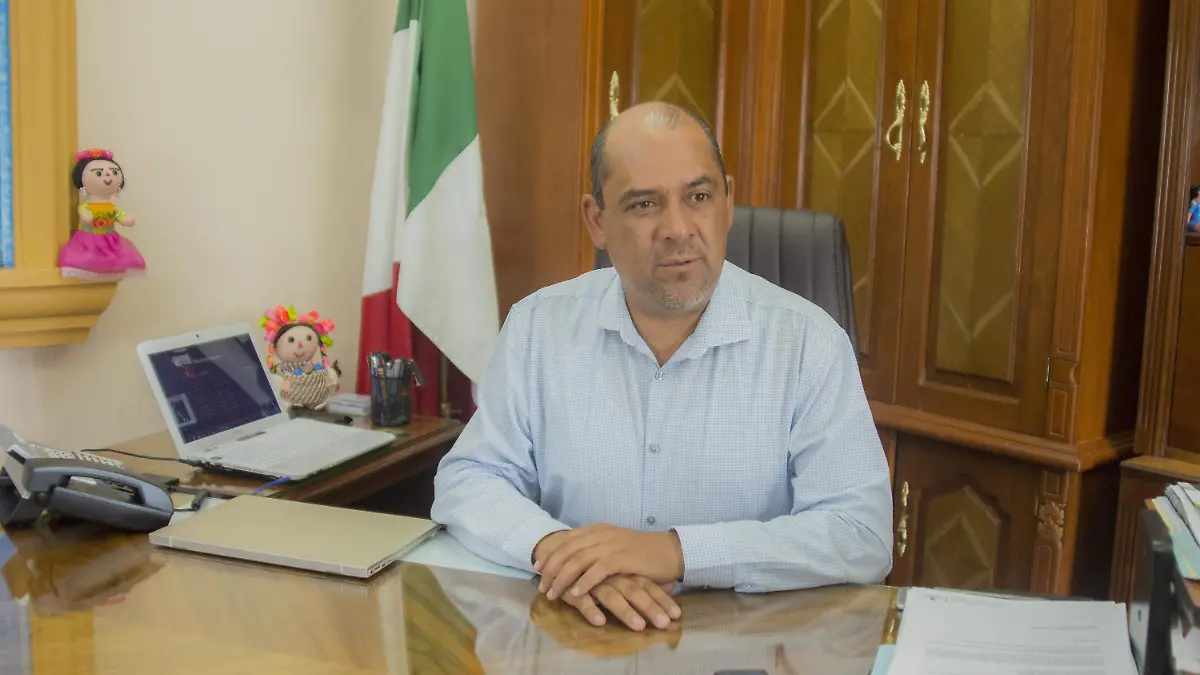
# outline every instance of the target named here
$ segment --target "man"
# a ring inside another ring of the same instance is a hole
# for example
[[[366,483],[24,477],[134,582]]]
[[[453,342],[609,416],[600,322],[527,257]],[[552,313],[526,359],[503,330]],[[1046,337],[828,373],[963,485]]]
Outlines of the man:
[[[668,626],[681,612],[666,591],[676,584],[762,592],[850,582],[879,582],[891,568],[891,497],[888,467],[869,410],[848,336],[829,316],[810,303],[724,261],[733,208],[733,187],[711,132],[702,122],[675,106],[652,102],[629,108],[599,133],[592,149],[592,194],[583,196],[583,213],[594,245],[607,251],[614,266],[541,290],[512,306],[481,385],[479,408],[438,470],[432,516],[470,549],[488,559],[541,574],[540,590],[575,607],[594,625],[605,623],[605,608],[633,630]]]

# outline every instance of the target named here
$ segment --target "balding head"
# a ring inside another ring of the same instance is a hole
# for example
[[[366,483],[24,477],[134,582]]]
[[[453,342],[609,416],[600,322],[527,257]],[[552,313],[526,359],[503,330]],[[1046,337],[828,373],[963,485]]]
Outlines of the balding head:
[[[653,101],[638,104],[627,109],[614,118],[607,121],[595,137],[590,153],[591,193],[601,211],[605,209],[603,190],[611,171],[608,149],[610,138],[616,138],[619,143],[625,133],[631,136],[657,129],[676,130],[681,124],[697,126],[706,138],[714,160],[718,166],[724,190],[728,194],[725,168],[717,140],[711,129],[700,117],[678,106],[665,102]]]
[[[728,231],[732,223],[734,183],[726,173],[713,134],[703,122],[677,106],[661,103],[648,103],[632,107],[607,124],[594,141],[591,159],[592,192],[582,196],[582,212],[595,247],[606,251],[624,287],[627,303],[636,323],[654,315],[662,318],[695,317],[703,310],[722,271]]]

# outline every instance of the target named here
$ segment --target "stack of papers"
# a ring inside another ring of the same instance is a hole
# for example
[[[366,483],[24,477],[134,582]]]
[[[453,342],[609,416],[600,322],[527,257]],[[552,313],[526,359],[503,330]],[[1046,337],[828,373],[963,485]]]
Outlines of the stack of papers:
[[[1200,580],[1200,546],[1197,541],[1200,537],[1200,492],[1195,487],[1188,484],[1180,483],[1168,487],[1164,495],[1153,500],[1154,508],[1164,520],[1170,535],[1178,567],[1184,578],[1191,580]]]
[[[370,414],[370,400],[369,396],[350,393],[340,393],[330,397],[327,401],[329,412],[342,415],[361,416],[366,416]]]
[[[901,626],[888,675],[1013,675],[1044,672],[1059,675],[1137,675],[1130,647],[1125,605],[1111,602],[1008,599],[946,591],[914,588],[907,591]]]

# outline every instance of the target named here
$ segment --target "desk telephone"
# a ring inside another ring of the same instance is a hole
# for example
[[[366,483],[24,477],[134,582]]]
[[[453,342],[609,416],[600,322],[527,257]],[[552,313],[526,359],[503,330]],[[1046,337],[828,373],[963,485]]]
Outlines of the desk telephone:
[[[121,462],[85,453],[69,453],[24,440],[0,424],[0,449],[4,450],[0,472],[0,526],[11,528],[27,526],[37,521],[44,512],[103,524],[119,529],[139,532],[156,530],[168,524],[174,511],[173,502],[164,487],[126,469]]]

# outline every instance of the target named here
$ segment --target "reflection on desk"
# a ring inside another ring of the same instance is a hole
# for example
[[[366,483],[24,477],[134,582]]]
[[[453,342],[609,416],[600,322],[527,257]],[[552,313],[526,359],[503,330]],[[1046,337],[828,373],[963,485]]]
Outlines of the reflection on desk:
[[[7,594],[0,588],[0,617],[26,616],[28,629],[0,638],[0,672],[31,672],[37,675],[105,673],[338,673],[712,672],[721,668],[761,668],[770,673],[817,672],[830,675],[869,673],[877,647],[894,621],[895,590],[885,587],[843,587],[767,595],[741,595],[728,592],[691,593],[678,597],[684,616],[672,630],[635,633],[616,626],[593,628],[568,607],[542,599],[531,581],[411,564],[398,565],[365,582],[156,549],[142,535],[86,536],[41,528],[11,533],[12,555],[3,565]]]

